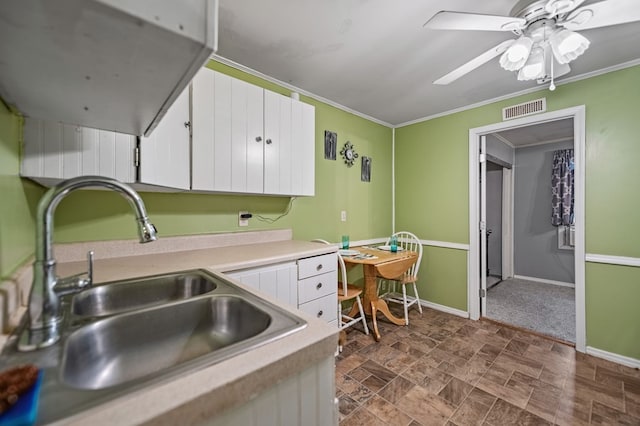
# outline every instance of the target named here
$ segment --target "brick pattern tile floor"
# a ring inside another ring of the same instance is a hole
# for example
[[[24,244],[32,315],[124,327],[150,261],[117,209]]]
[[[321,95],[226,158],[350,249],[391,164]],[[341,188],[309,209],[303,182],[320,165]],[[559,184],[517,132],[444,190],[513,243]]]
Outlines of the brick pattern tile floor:
[[[341,426],[364,425],[445,425],[449,426],[484,425],[588,425],[640,425],[640,371],[577,352],[572,347],[528,333],[486,321],[473,321],[425,308],[422,315],[412,309],[408,327],[394,325],[382,320],[378,322],[382,336],[378,343],[354,326],[348,330],[347,343],[336,361],[336,383]]]

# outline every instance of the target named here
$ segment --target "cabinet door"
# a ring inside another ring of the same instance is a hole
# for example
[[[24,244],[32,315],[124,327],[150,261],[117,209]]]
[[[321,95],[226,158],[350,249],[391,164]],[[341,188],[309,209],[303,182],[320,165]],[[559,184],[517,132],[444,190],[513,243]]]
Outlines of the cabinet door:
[[[298,101],[292,101],[292,182],[291,195],[313,196],[315,193],[315,107],[311,105]]]
[[[292,194],[292,167],[293,163],[292,142],[292,99],[265,89],[264,96],[264,133],[265,137],[264,154],[264,194],[288,195]]]
[[[264,160],[263,156],[264,144],[263,89],[240,80],[234,79],[232,85],[232,143],[233,147],[232,162],[232,190],[239,192],[264,193],[263,179],[264,169]]]
[[[228,192],[232,190],[231,182],[232,152],[232,106],[232,78],[204,67],[196,76],[192,84],[192,189],[197,190],[220,191]]]
[[[298,298],[297,291],[297,266],[295,262],[290,262],[281,264],[230,272],[225,274],[250,287],[260,291],[288,305],[296,307]]]
[[[140,137],[140,183],[156,185],[173,188],[190,189],[190,140],[189,87],[187,87],[171,106],[156,128],[149,137]]]
[[[110,131],[87,128],[27,117],[24,126],[24,139],[21,175],[33,179],[46,186],[52,186],[65,179],[81,176],[96,175],[114,178],[127,183],[135,183],[135,168],[134,163],[135,137]]]
[[[192,159],[192,189],[197,190],[245,193],[263,193],[263,89],[204,67],[194,78],[192,103],[193,113]]]

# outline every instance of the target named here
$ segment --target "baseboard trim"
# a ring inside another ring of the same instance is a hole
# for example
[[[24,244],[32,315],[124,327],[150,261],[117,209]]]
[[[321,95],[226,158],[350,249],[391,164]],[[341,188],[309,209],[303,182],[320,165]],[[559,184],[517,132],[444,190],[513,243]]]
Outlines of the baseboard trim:
[[[627,366],[633,368],[640,368],[640,360],[633,358],[606,351],[593,347],[587,346],[586,351],[587,354],[610,361]]]
[[[466,318],[470,318],[469,313],[458,309],[447,306],[424,300],[425,299],[419,299],[420,306],[429,308],[461,317]],[[413,302],[416,298],[408,295],[407,296],[407,300]],[[402,294],[396,293],[391,293],[395,296],[402,298]]]
[[[432,302],[426,301],[420,298],[420,304],[421,306],[429,308],[440,311],[468,319],[469,317],[469,313],[461,310]]]
[[[540,278],[527,276],[518,275],[514,275],[514,278],[543,283],[549,284],[566,287],[575,288],[575,284],[573,283],[559,281]]]
[[[591,254],[587,253],[585,257],[586,262],[601,263],[616,265],[640,267],[640,258],[630,257],[616,256],[595,254]]]

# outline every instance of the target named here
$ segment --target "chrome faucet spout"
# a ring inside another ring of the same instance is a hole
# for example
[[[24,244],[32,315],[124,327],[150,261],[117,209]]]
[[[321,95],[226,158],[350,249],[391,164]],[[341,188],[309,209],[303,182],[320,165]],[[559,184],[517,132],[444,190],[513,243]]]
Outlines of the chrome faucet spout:
[[[74,291],[73,277],[67,279],[56,277],[56,262],[52,254],[53,222],[54,213],[57,206],[69,193],[81,188],[94,187],[106,188],[120,193],[130,204],[136,214],[141,243],[156,241],[156,228],[149,221],[144,203],[138,193],[127,185],[114,179],[100,176],[83,176],[66,180],[48,190],[38,204],[36,220],[35,260],[33,268],[33,281],[30,293],[26,324],[20,338],[18,346],[20,350],[32,350],[48,346],[56,342],[60,336],[59,324],[61,320],[60,311],[60,295]],[[91,285],[91,272],[88,279],[77,280],[76,291]]]

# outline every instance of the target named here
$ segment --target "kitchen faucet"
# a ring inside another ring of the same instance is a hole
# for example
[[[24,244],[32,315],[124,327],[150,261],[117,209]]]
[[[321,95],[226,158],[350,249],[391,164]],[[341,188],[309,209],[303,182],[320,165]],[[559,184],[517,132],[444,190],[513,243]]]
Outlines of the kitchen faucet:
[[[64,181],[48,190],[39,202],[36,217],[35,261],[33,267],[33,280],[30,292],[26,323],[19,339],[18,348],[23,351],[33,350],[49,346],[57,342],[60,337],[60,324],[62,317],[60,310],[60,296],[79,291],[92,285],[93,252],[88,253],[88,271],[68,278],[61,278],[56,275],[56,262],[52,254],[53,216],[58,203],[71,192],[81,188],[92,187],[102,187],[118,192],[126,198],[136,213],[141,244],[157,240],[156,229],[149,221],[144,204],[139,194],[127,185],[114,179],[100,176],[81,176]],[[88,278],[81,278],[86,274]]]

